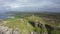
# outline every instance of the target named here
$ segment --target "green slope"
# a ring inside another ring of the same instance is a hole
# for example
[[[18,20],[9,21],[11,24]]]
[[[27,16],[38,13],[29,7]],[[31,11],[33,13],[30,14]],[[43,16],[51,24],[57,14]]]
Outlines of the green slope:
[[[18,28],[20,32],[20,34],[22,33],[27,34],[33,31],[34,31],[34,27],[30,24],[28,22],[26,19],[17,19],[13,18],[15,19],[7,19],[7,21],[8,21],[6,25],[9,27],[15,29],[13,28]]]

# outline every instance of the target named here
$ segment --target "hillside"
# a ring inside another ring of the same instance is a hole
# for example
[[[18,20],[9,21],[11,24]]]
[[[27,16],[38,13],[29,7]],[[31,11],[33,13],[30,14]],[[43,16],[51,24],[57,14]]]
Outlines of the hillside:
[[[14,18],[6,18],[2,20],[1,27],[2,25],[6,27],[7,26],[8,28],[12,28],[12,32],[17,29],[18,32],[19,34],[33,34],[34,32],[35,34],[59,34],[60,33],[60,14],[57,13],[51,13],[51,14],[50,13],[13,13],[13,14],[11,13],[11,15],[10,16],[13,15],[14,16]],[[14,14],[14,15],[13,14]],[[1,20],[0,21],[1,21]],[[5,23],[6,22],[6,23]]]

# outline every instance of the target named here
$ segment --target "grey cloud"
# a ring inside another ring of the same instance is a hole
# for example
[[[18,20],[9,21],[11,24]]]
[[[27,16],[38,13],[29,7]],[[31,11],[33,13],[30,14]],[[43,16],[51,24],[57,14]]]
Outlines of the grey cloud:
[[[21,11],[19,10],[24,11],[22,10],[26,11],[24,10],[29,11],[41,11],[45,10],[46,12],[46,10],[51,11],[55,10],[53,9],[56,8],[56,11],[59,7],[60,9],[60,0],[0,0],[0,11],[4,10],[5,11],[11,11],[9,10],[13,11],[17,10],[15,11]],[[51,10],[49,10],[49,9],[50,9]]]

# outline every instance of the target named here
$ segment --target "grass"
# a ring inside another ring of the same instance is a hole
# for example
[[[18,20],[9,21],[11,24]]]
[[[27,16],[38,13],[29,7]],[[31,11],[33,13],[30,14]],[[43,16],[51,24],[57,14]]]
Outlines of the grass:
[[[56,26],[59,24],[60,24],[60,20],[56,19],[56,21],[54,23],[48,20],[45,19],[49,18],[48,19],[52,18],[52,19],[58,18],[52,15],[53,16],[51,16],[47,14],[47,16],[45,15],[41,15],[41,17],[39,13],[40,18],[39,16],[38,18],[38,14],[37,16],[33,15],[28,17],[24,16],[25,15],[21,16],[19,15],[12,19],[7,19],[8,23],[6,24],[9,28],[10,27],[14,29],[15,28],[19,28],[20,34],[22,34],[22,32],[25,32],[23,34],[28,34],[30,32],[34,31],[35,28],[27,21],[34,21],[35,24],[36,20],[39,21],[40,21],[41,24],[46,24],[54,28],[54,27],[57,28],[57,27],[60,28],[60,26]],[[36,31],[41,32],[41,29],[39,28],[36,29],[38,30]],[[59,33],[60,29],[58,32],[56,29],[56,34],[59,34],[60,32]],[[59,16],[58,15],[58,17],[59,17]],[[21,19],[23,20],[20,20]],[[53,21],[54,21],[55,20],[53,20]],[[38,22],[37,21],[37,23],[38,23]],[[59,22],[59,23],[58,24],[58,22]],[[54,33],[55,33],[55,32],[54,31]]]
[[[30,25],[26,19],[22,19],[21,22],[19,19],[13,18],[15,19],[10,19],[6,20],[8,21],[6,25],[9,27],[15,29],[13,28],[18,28],[20,32],[20,34],[23,32],[25,33],[23,34],[28,34],[28,33],[33,31],[34,29],[34,28],[31,24]]]

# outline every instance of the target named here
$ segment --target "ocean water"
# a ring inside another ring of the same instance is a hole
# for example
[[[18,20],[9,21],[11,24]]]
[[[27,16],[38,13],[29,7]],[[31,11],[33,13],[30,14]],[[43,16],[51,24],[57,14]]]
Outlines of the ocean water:
[[[0,19],[11,18],[12,18],[14,17],[10,15],[5,13],[0,13]]]
[[[3,19],[7,17],[3,15],[0,15],[0,19]]]
[[[3,13],[0,13],[0,19],[3,19],[7,17],[7,15]]]

